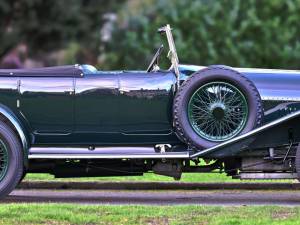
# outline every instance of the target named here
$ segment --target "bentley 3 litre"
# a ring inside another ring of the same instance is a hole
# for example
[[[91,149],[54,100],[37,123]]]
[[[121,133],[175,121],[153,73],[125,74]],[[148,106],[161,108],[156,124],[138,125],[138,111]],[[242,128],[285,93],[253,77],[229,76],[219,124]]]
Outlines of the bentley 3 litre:
[[[203,66],[183,65],[179,63],[170,26],[166,25],[157,31],[167,37],[171,67],[167,70],[160,69],[159,60],[163,46],[158,49],[146,71],[100,71],[89,65],[77,65],[28,69],[0,69],[0,196],[4,197],[11,192],[27,173],[50,173],[57,177],[112,176],[135,176],[150,172],[173,177],[178,180],[183,172],[209,172],[217,170],[235,178],[246,179],[300,179],[300,150],[298,146],[300,139],[300,71],[286,70],[235,68],[221,65]]]

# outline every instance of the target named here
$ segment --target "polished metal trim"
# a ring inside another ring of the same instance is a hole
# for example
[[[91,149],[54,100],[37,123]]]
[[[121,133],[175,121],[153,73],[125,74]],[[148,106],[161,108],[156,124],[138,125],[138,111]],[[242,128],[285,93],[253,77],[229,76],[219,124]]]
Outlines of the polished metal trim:
[[[88,154],[32,154],[28,155],[29,159],[176,159],[189,158],[189,153],[187,152],[177,152],[175,153],[164,153],[138,154],[92,154],[94,153]]]
[[[45,133],[47,132],[43,133],[35,131],[32,132],[36,135],[45,136],[64,136],[71,135],[71,133],[70,132],[66,133]]]
[[[33,147],[29,149],[29,159],[90,159],[128,159],[133,158],[138,159],[147,159],[154,158],[158,159],[169,158],[189,158],[189,151],[177,152],[157,152],[155,148],[151,146],[141,146],[137,147],[127,146],[109,146],[107,147],[84,148],[82,147]]]
[[[137,147],[131,146],[111,146],[101,147],[89,146],[87,147],[32,147],[29,149],[29,153],[32,154],[90,154],[92,150],[93,154],[134,154],[136,153],[141,154],[141,153],[145,154],[149,154],[156,153],[154,147],[150,146],[141,146]]]
[[[245,68],[233,67],[233,68],[242,73],[244,72],[246,73],[253,72],[257,73],[278,74],[283,74],[281,73],[290,74],[300,74],[300,72],[299,70],[295,70],[279,69],[272,69],[256,68]]]
[[[296,117],[300,115],[300,110],[293,113],[287,115],[271,122],[253,130],[249,132],[231,139],[227,141],[221,143],[212,147],[196,153],[190,156],[190,158],[195,158],[203,156],[211,153],[218,150],[220,148],[225,147],[231,144],[233,144],[240,140],[245,139],[261,132],[267,129],[286,121]]]
[[[282,173],[283,172],[279,173],[241,173],[238,175],[236,176],[242,180],[253,179],[297,179],[297,173],[286,173],[288,172]]]
[[[166,34],[169,47],[168,57],[170,60],[172,64],[171,68],[174,69],[174,72],[176,76],[176,84],[177,88],[179,88],[180,82],[179,78],[180,76],[179,65],[179,61],[176,49],[175,44],[172,33],[172,30],[169,24],[167,24],[167,25],[159,29],[162,31]]]
[[[262,95],[261,99],[264,101],[298,101],[296,102],[300,101],[300,98],[298,97],[299,98],[295,97],[263,97]]]
[[[256,72],[254,73],[275,74],[283,74],[281,73],[288,74],[299,74],[300,76],[300,70],[295,70],[277,69],[273,69],[255,68],[248,68],[230,67],[233,69],[237,70],[238,72],[245,73],[251,73]],[[204,66],[192,65],[185,64],[181,64],[180,63],[179,68],[189,68],[196,71],[206,68],[208,67]]]
[[[130,136],[147,136],[145,135],[150,136],[168,136],[172,134],[174,132],[170,131],[169,133],[154,134],[148,133],[126,133],[122,132],[121,134],[123,135]]]

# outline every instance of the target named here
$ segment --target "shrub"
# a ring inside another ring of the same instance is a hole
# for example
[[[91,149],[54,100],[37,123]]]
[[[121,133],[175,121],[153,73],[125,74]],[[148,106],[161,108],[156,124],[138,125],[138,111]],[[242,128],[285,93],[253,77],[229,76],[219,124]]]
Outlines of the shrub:
[[[222,0],[218,1],[202,0],[155,0],[139,1],[131,0],[119,11],[118,20],[114,25],[112,38],[106,45],[105,63],[100,67],[110,69],[122,68],[138,69],[145,69],[150,61],[155,49],[161,42],[160,37],[156,32],[157,28],[168,23],[174,28],[173,33],[180,62],[199,65],[222,64],[243,67],[259,67],[296,69],[300,67],[300,0],[277,0],[267,1],[245,0]]]

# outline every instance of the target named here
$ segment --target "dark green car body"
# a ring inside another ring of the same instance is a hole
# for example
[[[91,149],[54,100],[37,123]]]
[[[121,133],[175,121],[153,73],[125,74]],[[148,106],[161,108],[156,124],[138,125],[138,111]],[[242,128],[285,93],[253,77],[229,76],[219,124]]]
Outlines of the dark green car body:
[[[177,137],[173,130],[172,108],[175,91],[176,78],[173,71],[146,72],[142,71],[98,71],[89,65],[78,66],[79,76],[61,72],[61,68],[50,68],[51,73],[45,75],[43,72],[30,75],[30,70],[11,75],[1,74],[0,79],[0,112],[12,122],[17,130],[22,141],[25,152],[31,147],[38,146],[119,146],[134,145],[132,146],[163,144],[184,145]],[[247,69],[234,68],[253,82],[259,91],[264,104],[264,124],[272,121],[298,110],[300,106],[300,71],[277,70]],[[203,69],[204,67],[181,65],[180,70],[181,74],[180,79],[182,83],[193,72]],[[277,144],[284,144],[279,139]],[[71,65],[65,68],[73,68]]]

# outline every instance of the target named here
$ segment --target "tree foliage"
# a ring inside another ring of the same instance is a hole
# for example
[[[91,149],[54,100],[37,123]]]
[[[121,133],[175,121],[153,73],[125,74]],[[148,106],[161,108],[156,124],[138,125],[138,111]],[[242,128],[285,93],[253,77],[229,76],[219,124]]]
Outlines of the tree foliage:
[[[74,41],[87,48],[98,53],[97,47],[100,41],[99,34],[101,28],[104,22],[103,14],[109,12],[114,11],[123,1],[112,0],[108,1],[104,0],[74,0],[54,1],[32,0],[4,0],[0,2],[0,28],[1,32],[0,39],[0,57],[19,43],[23,42],[30,46],[31,52],[36,52],[43,51],[45,52],[63,48],[69,43]]]
[[[268,1],[246,0],[223,0],[219,1],[199,0],[155,0],[137,1],[131,0],[119,11],[119,20],[114,26],[113,37],[106,47],[106,68],[117,68],[124,67],[134,69],[145,69],[153,54],[154,47],[159,45],[161,41],[159,35],[156,34],[156,28],[168,23],[174,28],[173,32],[180,62],[200,65],[223,64],[233,66],[248,67],[288,68],[293,69],[300,68],[300,0],[276,0]]]

